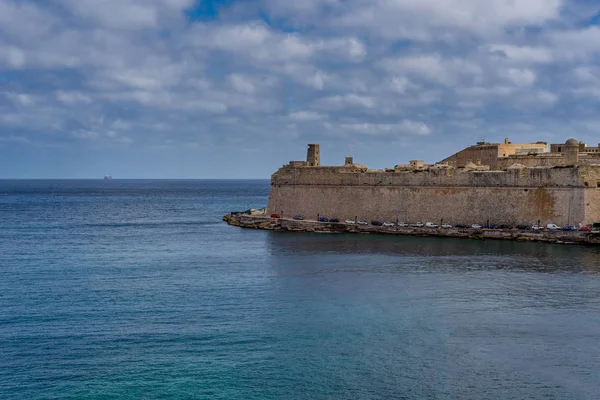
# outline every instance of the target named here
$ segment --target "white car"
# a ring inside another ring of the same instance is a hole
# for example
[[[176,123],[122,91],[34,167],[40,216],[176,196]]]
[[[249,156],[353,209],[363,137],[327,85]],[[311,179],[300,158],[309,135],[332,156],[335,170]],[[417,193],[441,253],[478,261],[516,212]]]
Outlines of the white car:
[[[476,229],[481,229],[482,227],[481,225],[477,224],[473,224],[472,223],[471,228]]]
[[[363,220],[359,220],[358,223],[360,225],[368,225],[368,222]]]
[[[452,225],[448,224],[449,223],[445,223],[441,225],[441,228],[452,228]]]
[[[426,222],[425,225],[425,227],[430,228],[437,228],[438,226],[438,225],[432,222]]]
[[[400,227],[407,227],[410,225],[407,223],[403,222],[399,222],[398,225]]]
[[[424,224],[420,222],[417,222],[417,223],[410,225],[413,227],[424,227]]]
[[[355,224],[355,221],[353,220],[349,220],[349,219],[344,222],[347,224],[353,224],[351,225]]]
[[[543,227],[538,225],[534,225],[530,228],[533,230],[543,230]]]
[[[549,224],[547,224],[546,228],[550,230],[560,230],[563,229],[559,226],[555,224],[551,223]]]
[[[386,222],[383,223],[383,226],[388,227],[393,227],[394,225],[394,223],[386,221]]]

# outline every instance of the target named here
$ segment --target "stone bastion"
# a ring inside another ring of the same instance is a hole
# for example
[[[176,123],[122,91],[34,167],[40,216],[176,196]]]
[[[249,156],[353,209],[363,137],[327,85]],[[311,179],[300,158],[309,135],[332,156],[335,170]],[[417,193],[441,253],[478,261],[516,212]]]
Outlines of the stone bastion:
[[[591,224],[600,221],[600,164],[582,165],[562,165],[531,168],[516,164],[504,170],[489,170],[484,166],[471,164],[461,168],[439,165],[428,166],[415,162],[388,170],[370,170],[361,165],[353,164],[352,159],[348,157],[344,166],[325,167],[320,165],[320,160],[313,157],[320,152],[309,147],[310,162],[298,161],[285,165],[272,175],[270,193],[267,212],[287,216],[300,215],[311,220],[321,216],[343,220],[350,219],[415,222],[446,222],[452,224],[490,224],[526,225],[554,223],[562,226]]]

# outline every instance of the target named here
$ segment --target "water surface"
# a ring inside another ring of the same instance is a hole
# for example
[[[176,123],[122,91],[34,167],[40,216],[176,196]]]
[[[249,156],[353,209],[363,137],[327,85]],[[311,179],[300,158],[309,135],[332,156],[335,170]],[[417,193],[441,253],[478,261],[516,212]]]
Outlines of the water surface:
[[[166,398],[227,399],[364,399],[394,398],[417,399],[596,399],[600,389],[600,251],[596,247],[415,237],[271,232],[228,227],[220,218],[229,211],[266,205],[269,181],[97,181],[0,181],[0,399],[159,399]]]

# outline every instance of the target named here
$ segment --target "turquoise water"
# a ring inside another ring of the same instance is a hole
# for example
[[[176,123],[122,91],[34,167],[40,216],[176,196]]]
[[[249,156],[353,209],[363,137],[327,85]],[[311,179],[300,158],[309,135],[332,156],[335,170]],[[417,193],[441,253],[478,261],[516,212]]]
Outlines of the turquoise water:
[[[229,211],[266,205],[269,181],[0,181],[0,399],[382,399],[595,399],[600,391],[600,250],[592,247],[487,241],[360,235],[281,233],[228,227],[220,218]]]

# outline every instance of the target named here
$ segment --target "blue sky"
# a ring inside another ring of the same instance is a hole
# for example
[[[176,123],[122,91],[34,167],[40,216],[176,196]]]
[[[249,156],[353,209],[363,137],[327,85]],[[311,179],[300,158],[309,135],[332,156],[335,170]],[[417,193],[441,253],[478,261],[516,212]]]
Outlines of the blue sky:
[[[266,178],[288,160],[304,159],[306,143],[320,143],[323,164],[340,165],[346,155],[373,168],[383,168],[420,158],[432,163],[479,140],[525,142],[562,142],[571,136],[595,145],[600,141],[600,6],[597,1],[567,0],[313,0],[293,1],[271,0],[0,0],[0,178],[97,178],[107,174],[124,178]]]

